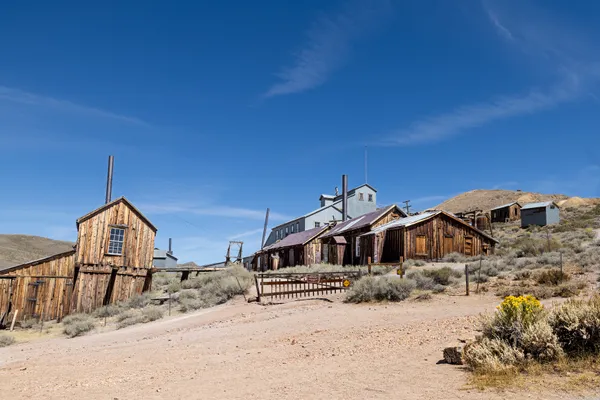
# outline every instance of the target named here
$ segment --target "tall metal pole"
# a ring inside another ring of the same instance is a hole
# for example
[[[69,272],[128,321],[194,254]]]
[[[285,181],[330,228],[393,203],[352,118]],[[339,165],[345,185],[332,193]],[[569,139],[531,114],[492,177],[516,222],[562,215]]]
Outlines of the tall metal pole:
[[[108,170],[107,177],[106,190],[106,194],[105,203],[107,204],[111,202],[112,194],[112,183],[113,177],[114,157],[110,154],[108,161]]]
[[[267,228],[268,226],[268,222],[270,210],[271,209],[267,208],[266,213],[264,226],[261,244],[261,250],[262,248],[263,250],[265,241]]]
[[[343,201],[342,208],[342,221],[346,221],[347,219],[347,205],[348,207],[347,200],[348,194],[347,179],[347,175],[343,174],[345,175],[342,175],[342,203]]]

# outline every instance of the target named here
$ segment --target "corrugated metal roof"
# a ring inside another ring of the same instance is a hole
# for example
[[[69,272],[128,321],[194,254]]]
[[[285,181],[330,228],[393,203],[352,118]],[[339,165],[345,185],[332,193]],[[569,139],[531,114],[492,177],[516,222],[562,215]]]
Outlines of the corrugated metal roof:
[[[287,247],[302,245],[320,233],[328,229],[330,225],[325,225],[327,226],[315,228],[297,233],[291,234],[279,241],[263,248],[263,250],[270,250]]]
[[[548,201],[544,202],[532,203],[527,204],[522,207],[523,210],[529,209],[540,208],[544,208],[554,204],[555,206],[554,202],[550,201]]]
[[[519,204],[519,203],[515,201],[516,202],[513,202],[496,207],[495,207],[490,210],[495,210],[504,208],[509,207],[515,204]]]
[[[441,211],[436,211],[434,212],[427,212],[420,214],[407,217],[392,221],[386,224],[380,226],[365,234],[360,236],[364,236],[377,233],[393,228],[409,226],[427,219],[431,217],[441,213]]]
[[[370,213],[365,214],[361,216],[338,224],[329,232],[322,237],[330,237],[339,235],[342,233],[352,230],[360,229],[364,227],[369,226],[377,220],[382,216],[394,208],[397,208],[396,204],[391,206],[385,207]]]

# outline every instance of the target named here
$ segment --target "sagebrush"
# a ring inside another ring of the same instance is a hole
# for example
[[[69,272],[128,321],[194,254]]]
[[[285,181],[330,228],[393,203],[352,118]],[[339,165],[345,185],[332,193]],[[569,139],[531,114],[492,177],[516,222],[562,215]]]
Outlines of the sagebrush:
[[[416,287],[415,282],[409,279],[402,279],[398,277],[382,277],[366,276],[356,281],[346,295],[346,301],[356,303],[378,301],[400,301],[409,297],[411,293]]]
[[[65,317],[62,322],[63,324],[63,331],[67,336],[71,338],[75,337],[80,336],[94,329],[95,327],[95,322],[94,318],[90,315],[86,314],[72,314]]]

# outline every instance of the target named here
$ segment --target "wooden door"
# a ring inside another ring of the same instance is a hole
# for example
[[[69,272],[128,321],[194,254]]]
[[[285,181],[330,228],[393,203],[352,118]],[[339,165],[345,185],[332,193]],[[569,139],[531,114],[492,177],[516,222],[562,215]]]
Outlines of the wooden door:
[[[453,243],[453,237],[451,236],[445,235],[447,236],[444,236],[443,247],[443,251],[445,256],[446,255],[452,253],[454,248]]]
[[[465,247],[464,251],[465,255],[470,256],[474,255],[473,254],[472,248],[473,246],[473,238],[468,236],[466,237],[465,238]]]

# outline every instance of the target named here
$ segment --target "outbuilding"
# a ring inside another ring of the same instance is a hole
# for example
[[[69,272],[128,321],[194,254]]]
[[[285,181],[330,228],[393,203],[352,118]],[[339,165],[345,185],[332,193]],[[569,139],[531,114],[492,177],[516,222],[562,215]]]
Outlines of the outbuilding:
[[[505,204],[491,209],[491,222],[501,222],[518,221],[521,217],[521,205],[517,202],[513,202],[511,203]]]
[[[468,256],[485,255],[492,254],[498,241],[492,237],[451,214],[444,211],[433,211],[398,219],[382,225],[360,236],[361,257],[359,262],[366,264],[370,256],[372,263],[391,263],[409,259],[422,259],[429,260],[440,259],[451,253],[460,253]]]
[[[524,205],[521,209],[521,227],[524,228],[531,226],[543,226],[560,223],[560,215],[559,206],[552,201],[547,201],[548,202],[531,203]]]

